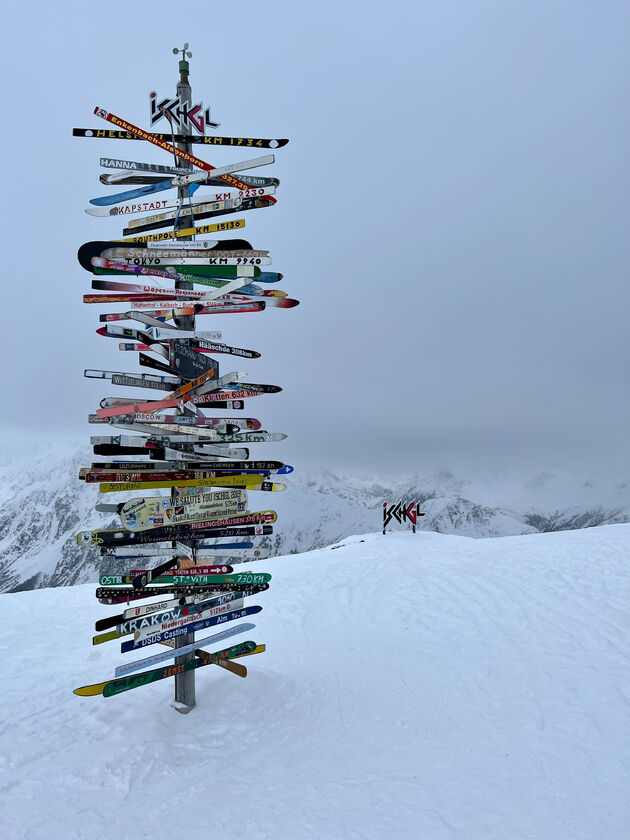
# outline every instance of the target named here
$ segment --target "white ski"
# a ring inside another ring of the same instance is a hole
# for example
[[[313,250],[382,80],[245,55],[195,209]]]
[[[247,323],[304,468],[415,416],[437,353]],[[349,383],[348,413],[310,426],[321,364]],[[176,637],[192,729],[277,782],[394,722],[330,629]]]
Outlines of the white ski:
[[[232,258],[240,258],[248,261],[255,258],[268,256],[268,250],[246,249],[242,248],[221,250],[200,248],[194,241],[187,244],[196,247],[181,248],[179,244],[171,244],[156,248],[151,247],[145,248],[140,248],[132,246],[117,245],[103,250],[99,257],[106,260],[141,260],[148,265],[157,260],[167,262],[172,259],[183,258],[190,259],[196,257],[204,260],[220,260]],[[212,262],[206,263],[201,264],[216,264]]]
[[[90,261],[93,266],[123,271],[123,268],[114,268],[111,264],[125,263],[133,267],[165,269],[172,266],[258,266],[271,264],[271,258],[266,256],[267,252],[245,251],[222,252],[206,251],[185,251],[177,254],[159,250],[131,255],[123,249],[118,248],[105,250],[100,257],[92,257]],[[174,279],[189,279],[183,277]]]
[[[173,598],[129,608],[123,611],[123,621],[162,612],[182,606],[198,603],[199,601],[208,600],[210,596],[207,591],[202,593],[198,593],[180,598]],[[132,555],[126,555],[131,559],[135,558],[140,558],[164,552],[152,551],[138,555],[138,549],[135,549],[136,553]],[[167,549],[171,553],[172,549]]]
[[[120,547],[108,548],[105,556],[114,556],[120,559],[133,560],[156,556],[175,557],[185,554],[183,547],[175,548],[156,544],[155,548],[151,545],[147,546]],[[215,548],[207,542],[202,542],[196,553],[196,559],[211,559],[215,557],[252,557],[252,559],[266,559],[270,553],[261,549],[249,548],[223,548],[219,546]],[[119,505],[114,505],[116,513]],[[196,595],[191,597],[196,599]]]
[[[217,442],[226,443],[246,443],[269,442],[278,442],[287,439],[288,435],[285,433],[275,433],[262,430],[257,432],[247,432],[242,434],[228,435],[222,435]]]
[[[206,240],[184,241],[179,242],[171,240],[164,240],[157,242],[151,242],[148,247],[153,250],[171,249],[175,248],[185,250],[209,250],[214,249],[220,244],[220,240]],[[130,247],[134,247],[132,244]]]
[[[118,678],[139,670],[157,665],[175,657],[190,653],[201,647],[218,642],[253,629],[256,625],[252,623],[242,623],[204,638],[198,640],[191,644],[178,648],[171,648],[163,653],[158,654],[115,667],[115,677]]]
[[[103,321],[108,322],[113,321],[136,320],[141,323],[164,327],[170,327],[174,330],[179,329],[174,325],[166,324],[161,318],[170,319],[184,315],[193,314],[189,311],[195,306],[194,301],[188,304],[184,302],[182,308],[168,309],[161,309],[154,307],[147,313],[133,309],[123,313],[109,313],[103,317]],[[220,331],[213,331],[213,340],[221,339],[222,335]]]
[[[249,429],[248,423],[248,419],[220,418],[212,418],[203,416],[196,418],[160,413],[150,414],[144,413],[126,415],[129,423],[142,423],[166,425],[175,425],[179,428],[183,426],[195,429],[207,427],[217,428],[223,426],[227,423],[239,426],[238,428]],[[90,414],[90,422],[107,423],[120,423],[120,418],[112,418],[93,420]]]
[[[171,384],[176,387],[182,385],[182,380],[178,377],[163,376],[140,373],[135,373],[131,374],[124,372],[95,369],[85,369],[83,375],[87,378],[107,379],[110,380],[115,376],[129,377],[144,381],[164,383]]]
[[[176,549],[180,552],[186,557],[194,564],[194,549],[191,547],[186,545],[180,541],[176,541]]]
[[[194,171],[185,166],[180,167],[168,166],[156,164],[100,157],[100,164],[102,168],[112,168],[126,170],[127,174],[131,171],[148,172],[170,175],[179,175],[187,171]]]
[[[181,199],[156,199],[139,199],[134,202],[126,204],[99,206],[93,206],[84,210],[88,215],[101,217],[128,215],[157,210],[164,210],[181,207]],[[275,187],[253,187],[246,190],[240,190],[235,195],[228,192],[218,192],[195,198],[191,202],[186,199],[182,207],[188,207],[192,206],[195,211],[200,212],[199,207],[208,203],[228,201],[237,202],[230,206],[238,207],[244,198],[256,198],[275,194]],[[207,177],[207,173],[201,173]]]
[[[209,456],[238,460],[247,460],[249,457],[249,450],[245,448],[237,448],[229,449],[220,445],[206,445],[203,450],[195,449],[193,453],[176,450],[164,445],[163,448],[166,460],[175,461],[185,461],[189,462],[200,461],[207,461]],[[225,467],[230,467],[227,463]]]
[[[123,425],[111,424],[116,428],[122,431],[135,431],[155,437],[162,438],[169,437],[171,442],[178,442],[197,443],[202,444],[210,442],[222,442],[217,439],[221,433],[218,428],[210,429],[203,428],[198,429],[187,427],[181,427],[174,424],[165,424],[161,426],[155,426],[143,424],[127,424]]]
[[[120,434],[120,435],[90,436],[90,445],[116,445],[128,447],[140,447],[145,448],[145,445],[150,439],[157,444],[165,444],[167,447],[169,443],[194,443],[188,436],[184,437],[180,440],[178,435],[137,435]],[[198,446],[208,446],[210,450],[225,451],[230,450],[227,444],[224,445],[219,442],[211,445],[204,441]],[[207,450],[204,448],[203,453]]]
[[[115,183],[119,180],[128,177],[130,172],[148,172],[159,174],[174,175],[173,181],[180,177],[183,170],[178,168],[116,159],[100,158],[100,165],[105,168],[116,168],[124,171],[107,175],[108,183]],[[211,173],[203,171],[203,179],[210,177],[216,178],[228,173],[243,171],[275,163],[275,156],[271,154],[214,169]],[[196,170],[193,174],[197,175]]]
[[[214,300],[240,288],[248,283],[248,278],[238,277],[230,280],[220,288],[210,289],[201,293],[197,290],[177,289],[166,289],[162,287],[145,284],[132,284],[132,289],[126,284],[117,284],[116,288],[123,286],[122,291],[128,291],[134,294],[152,294],[168,300],[169,308],[171,303],[167,296],[180,295],[187,301],[204,305],[207,302]],[[162,300],[144,302],[151,304],[153,309],[164,304]],[[142,302],[134,301],[134,306],[142,305]],[[105,328],[116,326],[108,323]],[[106,333],[110,335],[114,333]]]
[[[154,425],[139,423],[117,424],[113,422],[112,426],[122,431],[135,431],[154,436],[169,435],[171,440],[178,440],[181,442],[198,442],[202,443],[211,440],[216,440],[218,434],[226,434],[226,425],[222,424],[212,428],[180,426],[176,424],[168,424]],[[181,435],[178,439],[170,434]]]
[[[165,631],[184,626],[192,622],[224,614],[243,607],[243,599],[238,601],[234,601],[207,609],[200,613],[196,613],[158,625],[151,625],[134,632],[134,642],[142,641],[156,634],[161,633]]]
[[[170,325],[162,325],[159,327],[151,327],[145,331],[152,336],[154,341],[158,342],[167,341],[174,338],[181,339],[196,339],[209,340],[209,333],[205,331],[193,331],[181,330],[175,331],[170,328]]]
[[[207,381],[198,386],[191,389],[192,393],[197,395],[201,395],[219,390],[233,383],[241,381],[247,374],[242,371],[232,371],[215,379]]]
[[[137,309],[145,309],[154,310],[157,308],[173,308],[187,304],[201,303],[205,310],[207,306],[207,312],[200,312],[197,314],[212,314],[213,312],[230,311],[225,309],[226,305],[220,299],[215,301],[203,300],[196,298],[192,298],[184,300],[176,300],[165,298],[164,299],[145,301],[133,300],[133,306]],[[180,294],[183,290],[170,290],[172,294]],[[240,300],[237,305],[243,305]]]

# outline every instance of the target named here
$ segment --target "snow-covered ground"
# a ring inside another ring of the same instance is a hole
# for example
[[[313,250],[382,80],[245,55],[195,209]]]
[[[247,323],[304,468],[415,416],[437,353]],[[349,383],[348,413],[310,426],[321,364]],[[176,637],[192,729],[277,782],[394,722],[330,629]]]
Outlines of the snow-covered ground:
[[[257,563],[256,570],[273,572],[272,589],[250,602],[265,605],[253,632],[241,637],[268,644],[267,653],[240,661],[250,669],[246,681],[211,666],[197,672],[197,708],[185,717],[171,710],[172,680],[160,682],[111,698],[74,696],[73,687],[109,678],[122,659],[117,643],[91,647],[94,620],[116,610],[98,605],[90,585],[0,595],[3,616],[2,659],[1,836],[7,840],[182,837],[250,840],[452,840],[628,840],[630,831],[630,525],[613,525],[585,530],[477,540],[428,532],[351,537],[339,546]]]

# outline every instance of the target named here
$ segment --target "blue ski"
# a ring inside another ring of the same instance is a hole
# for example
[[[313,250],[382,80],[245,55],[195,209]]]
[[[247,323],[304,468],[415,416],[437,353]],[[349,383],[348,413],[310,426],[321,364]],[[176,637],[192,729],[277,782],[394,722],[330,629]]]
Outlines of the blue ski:
[[[184,635],[238,619],[260,612],[263,608],[260,606],[252,606],[240,610],[228,612],[224,614],[194,622],[159,633],[152,634],[137,642],[129,641],[121,643],[121,653],[125,653],[152,644],[175,638],[179,636]]]
[[[172,182],[172,179],[168,179],[157,184],[149,185],[107,196],[90,199],[90,203],[94,205],[103,206],[114,205],[123,202],[136,199],[145,195],[169,189],[175,186]],[[194,183],[189,185],[189,195],[191,195],[199,188],[200,184]]]
[[[256,282],[269,283],[274,283],[278,282],[282,279],[283,275],[277,272],[273,272],[261,271],[259,275],[256,278]]]

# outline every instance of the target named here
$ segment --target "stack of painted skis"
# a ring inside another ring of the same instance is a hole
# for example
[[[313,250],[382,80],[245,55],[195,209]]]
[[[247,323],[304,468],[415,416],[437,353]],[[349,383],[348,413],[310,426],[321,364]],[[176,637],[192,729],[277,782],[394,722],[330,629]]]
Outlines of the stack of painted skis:
[[[95,597],[105,605],[118,605],[119,612],[96,622],[93,644],[121,639],[121,652],[144,652],[147,645],[164,644],[164,651],[118,666],[112,679],[75,689],[76,695],[112,695],[213,663],[244,678],[247,669],[234,659],[263,651],[265,646],[250,640],[209,652],[203,649],[253,629],[255,624],[236,621],[253,616],[263,608],[247,601],[268,588],[271,575],[246,570],[235,572],[231,564],[244,563],[266,556],[255,540],[272,532],[277,513],[254,499],[286,489],[276,478],[294,469],[276,460],[250,459],[250,444],[283,440],[287,435],[262,429],[260,419],[237,415],[256,398],[281,391],[279,386],[251,382],[243,370],[223,370],[224,358],[237,357],[240,363],[258,358],[261,353],[222,342],[221,332],[197,330],[195,316],[261,312],[269,308],[291,308],[299,303],[274,286],[283,275],[268,270],[270,256],[244,239],[199,239],[194,237],[244,228],[244,219],[228,219],[200,225],[199,221],[274,205],[278,179],[230,174],[273,163],[272,153],[217,169],[175,145],[200,138],[173,134],[173,144],[97,107],[94,113],[121,131],[74,130],[75,136],[112,136],[149,141],[175,156],[176,167],[101,157],[101,183],[125,189],[90,201],[89,215],[125,217],[121,240],[94,240],[79,247],[78,260],[91,277],[92,291],[82,297],[85,303],[116,304],[115,310],[100,315],[99,335],[117,341],[121,353],[154,373],[131,371],[124,363],[119,370],[86,369],[85,377],[103,379],[123,392],[105,397],[88,420],[102,433],[91,438],[94,455],[103,458],[80,470],[80,480],[98,484],[101,494],[143,490],[147,494],[96,505],[96,510],[114,517],[118,526],[79,533],[78,545],[94,547],[109,566],[101,575]],[[237,145],[278,147],[288,140],[245,140]],[[194,633],[225,624],[226,628],[194,641]],[[120,562],[129,563],[129,572],[120,573]],[[236,138],[206,138],[218,142]]]

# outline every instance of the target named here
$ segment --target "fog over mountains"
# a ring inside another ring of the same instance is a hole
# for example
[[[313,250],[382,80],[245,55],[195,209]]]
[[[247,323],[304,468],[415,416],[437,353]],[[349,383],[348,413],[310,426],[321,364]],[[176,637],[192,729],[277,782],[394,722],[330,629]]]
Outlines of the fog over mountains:
[[[260,542],[275,555],[302,552],[332,544],[350,535],[379,531],[382,526],[382,502],[418,499],[425,514],[419,529],[474,537],[505,536],[630,522],[630,480],[607,483],[590,480],[578,480],[553,472],[520,479],[496,475],[473,479],[444,472],[431,475],[388,477],[340,473],[326,467],[306,470],[300,469],[285,478],[288,492],[269,494],[250,492],[250,510],[274,508],[279,516],[273,535]],[[100,495],[96,486],[78,482],[78,469],[91,461],[89,448],[70,441],[58,444],[40,442],[27,448],[18,445],[3,452],[0,472],[0,591],[5,592],[95,581],[98,571],[121,571],[112,558],[102,559],[96,550],[77,547],[75,537],[79,530],[114,527],[118,524],[110,515],[94,512],[96,501],[121,501],[117,494]],[[270,457],[282,457],[276,449]]]

